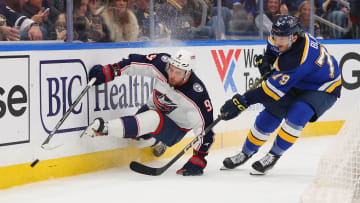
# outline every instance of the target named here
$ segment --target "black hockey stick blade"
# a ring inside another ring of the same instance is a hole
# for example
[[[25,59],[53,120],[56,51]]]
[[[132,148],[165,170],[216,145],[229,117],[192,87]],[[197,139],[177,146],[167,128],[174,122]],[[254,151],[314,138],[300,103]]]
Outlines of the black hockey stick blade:
[[[162,174],[167,168],[168,167],[165,166],[160,168],[153,168],[142,164],[138,162],[132,161],[130,164],[130,168],[134,171],[138,173],[144,174],[146,175],[157,176]],[[166,168],[165,168],[163,167],[167,167]]]
[[[69,107],[64,115],[59,121],[42,144],[41,147],[46,150],[51,150],[59,147],[63,145],[62,144],[52,145],[49,143],[52,138],[56,133],[66,119],[71,113],[72,111],[82,98],[87,92],[94,83],[95,83],[96,79],[97,78],[92,78],[88,83],[87,85],[81,92],[76,99],[73,104],[69,106]]]
[[[130,169],[138,173],[140,173],[146,175],[156,176],[160,175],[164,172],[171,166],[184,154],[185,154],[202,135],[198,135],[200,136],[197,136],[188,144],[172,159],[165,165],[162,167],[156,168],[144,165],[144,164],[134,161],[133,160],[130,164]],[[222,114],[217,117],[218,118],[206,128],[203,134],[207,134],[218,122],[222,120],[223,116]]]

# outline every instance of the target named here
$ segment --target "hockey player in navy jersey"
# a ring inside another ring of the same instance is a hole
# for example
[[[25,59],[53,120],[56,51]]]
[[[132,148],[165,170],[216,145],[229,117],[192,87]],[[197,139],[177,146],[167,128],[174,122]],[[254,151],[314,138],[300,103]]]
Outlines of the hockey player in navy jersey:
[[[153,151],[155,156],[160,156],[165,150],[167,146],[172,146],[177,143],[184,137],[186,133],[192,129],[196,135],[203,133],[205,128],[213,122],[213,110],[210,98],[202,81],[198,78],[194,72],[195,55],[186,50],[179,50],[176,54],[171,56],[167,53],[163,53],[146,55],[130,54],[128,59],[124,59],[117,63],[106,65],[95,65],[90,71],[89,78],[97,78],[95,85],[112,81],[116,76],[120,76],[124,74],[131,75],[142,75],[156,78],[153,94],[145,105],[139,109],[136,115],[132,116],[126,116],[105,122],[100,118],[95,119],[93,123],[84,131],[82,135],[91,136],[113,136],[121,138],[135,138],[141,142],[142,147],[153,146]],[[211,131],[205,135],[193,147],[193,155],[183,168],[177,171],[178,174],[186,175],[202,175],[207,162],[205,158],[213,142],[214,133]]]
[[[274,132],[284,120],[271,149],[263,158],[253,163],[252,166],[251,174],[262,175],[274,166],[283,153],[291,147],[300,135],[305,125],[309,122],[314,122],[327,110],[333,105],[340,96],[341,84],[341,76],[338,64],[334,57],[329,54],[325,47],[318,42],[315,38],[308,33],[302,30],[299,20],[293,16],[285,15],[281,15],[272,27],[271,35],[268,39],[268,44],[265,54],[256,59],[261,75],[270,72],[270,77],[259,87],[242,95],[236,94],[221,107],[221,113],[225,115],[224,120],[228,120],[237,116],[249,106],[258,103],[262,103],[265,108],[257,117],[254,125],[250,130],[241,152],[231,157],[225,158],[223,162],[225,168],[232,169],[245,163],[250,157],[254,155],[263,144],[268,140],[270,133]],[[275,70],[271,70],[271,64],[274,64]]]

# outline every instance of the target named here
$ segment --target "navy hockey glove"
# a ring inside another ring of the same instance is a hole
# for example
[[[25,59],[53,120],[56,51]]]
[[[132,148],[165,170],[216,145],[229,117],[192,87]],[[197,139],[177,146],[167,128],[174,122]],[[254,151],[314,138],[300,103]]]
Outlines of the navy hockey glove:
[[[207,163],[206,159],[205,158],[206,154],[203,155],[199,153],[194,151],[194,154],[183,167],[176,172],[177,174],[185,176],[198,176],[203,174],[203,169],[206,167]]]
[[[111,64],[103,66],[101,65],[96,65],[92,67],[89,73],[89,78],[91,79],[95,77],[96,79],[95,85],[98,85],[109,82],[113,80],[115,76],[120,75],[119,73],[120,73],[119,71],[115,72],[116,71],[114,67],[114,65],[109,65]]]
[[[256,64],[256,65],[259,69],[261,76],[263,76],[268,73],[272,73],[273,71],[272,69],[271,71],[271,66],[269,62],[269,60],[266,56],[260,55],[255,58]]]
[[[239,115],[242,111],[246,110],[248,106],[247,103],[240,94],[235,94],[232,98],[225,102],[225,104],[221,107],[220,111],[222,115],[223,113],[223,120],[229,120],[234,118]]]

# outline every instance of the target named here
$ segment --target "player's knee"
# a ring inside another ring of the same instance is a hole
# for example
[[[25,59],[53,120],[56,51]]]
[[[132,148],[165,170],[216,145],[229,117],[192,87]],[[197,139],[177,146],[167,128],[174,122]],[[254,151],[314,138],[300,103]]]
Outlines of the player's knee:
[[[301,101],[302,102],[296,102],[291,108],[287,114],[286,119],[291,123],[295,125],[304,127],[309,120],[311,119],[314,114],[315,113],[313,109],[310,105],[306,103]]]
[[[158,131],[161,126],[162,122],[162,118],[161,113],[154,110],[149,110],[136,115],[138,122],[140,133],[140,135],[151,133]]]
[[[274,131],[280,124],[282,120],[282,119],[275,116],[268,112],[269,111],[263,110],[257,117],[255,123],[256,128],[261,131],[266,133],[270,133]]]

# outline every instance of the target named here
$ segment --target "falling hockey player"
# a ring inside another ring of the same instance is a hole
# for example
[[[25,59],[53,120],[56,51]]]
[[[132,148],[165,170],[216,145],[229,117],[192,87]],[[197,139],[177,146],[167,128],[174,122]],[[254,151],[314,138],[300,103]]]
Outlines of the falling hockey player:
[[[201,134],[207,126],[213,122],[213,109],[210,98],[204,85],[194,72],[195,59],[195,55],[186,50],[179,50],[176,54],[171,56],[167,53],[163,53],[146,55],[130,54],[128,59],[124,59],[118,63],[106,65],[95,65],[90,71],[89,78],[97,78],[95,85],[110,82],[116,77],[124,74],[131,75],[141,75],[157,78],[153,93],[146,105],[142,106],[134,116],[126,116],[105,122],[102,118],[96,118],[87,128],[81,136],[113,136],[121,138],[136,138],[142,147],[146,147],[153,146],[153,151],[155,156],[161,156],[165,151],[168,146],[172,146],[177,143],[184,137],[186,133],[192,129],[196,135]],[[205,158],[213,142],[214,133],[211,131],[202,137],[199,142],[194,144],[193,151],[193,155],[190,159],[177,173],[185,176],[192,175],[201,175],[207,163]]]
[[[250,130],[241,152],[231,157],[225,158],[223,162],[224,168],[232,169],[241,165],[248,161],[268,139],[270,134],[276,130],[283,120],[285,120],[282,125],[270,150],[264,157],[252,164],[252,169],[250,173],[254,175],[262,175],[272,168],[283,154],[287,150],[292,146],[300,135],[305,125],[309,122],[314,122],[327,110],[333,105],[340,96],[341,86],[341,76],[337,61],[327,52],[326,48],[307,32],[303,31],[297,18],[288,15],[284,15],[279,17],[277,21],[272,27],[271,35],[268,39],[267,49],[264,56],[260,56],[256,59],[261,75],[271,71],[270,64],[274,63],[275,69],[267,80],[259,87],[242,95],[236,94],[221,107],[221,112],[225,115],[224,120],[229,120],[237,116],[249,106],[258,103],[262,103],[265,108],[257,117],[254,125]]]

